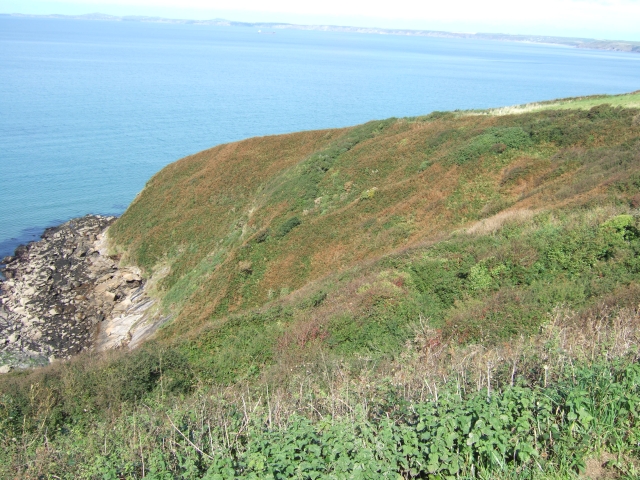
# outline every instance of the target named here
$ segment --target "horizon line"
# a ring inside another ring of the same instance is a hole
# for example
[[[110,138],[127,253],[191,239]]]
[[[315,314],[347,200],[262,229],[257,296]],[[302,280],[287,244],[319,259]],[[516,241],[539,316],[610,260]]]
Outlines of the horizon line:
[[[440,30],[401,28],[368,27],[326,24],[303,24],[284,22],[248,22],[216,18],[204,20],[141,15],[113,15],[95,12],[73,15],[52,13],[48,14],[28,14],[13,12],[15,13],[0,13],[0,16],[62,19],[92,21],[137,21],[143,23],[165,23],[219,26],[252,27],[269,27],[279,29],[289,29],[351,33],[356,33],[404,36],[416,36],[510,41],[522,43],[542,43],[582,48],[623,52],[640,53],[640,41],[601,39],[585,37],[554,35],[528,34],[510,34],[495,32],[459,32]]]

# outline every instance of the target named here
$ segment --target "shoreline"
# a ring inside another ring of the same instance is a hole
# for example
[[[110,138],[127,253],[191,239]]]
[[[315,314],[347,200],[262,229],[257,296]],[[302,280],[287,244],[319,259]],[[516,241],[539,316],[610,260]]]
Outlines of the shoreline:
[[[364,27],[342,25],[314,24],[298,24],[282,22],[248,22],[236,21],[218,18],[207,20],[168,18],[152,16],[119,16],[97,13],[75,15],[53,14],[35,14],[5,13],[0,16],[16,18],[37,18],[61,20],[91,21],[131,22],[184,25],[253,28],[268,28],[280,30],[292,30],[381,35],[425,37],[499,41],[562,46],[573,48],[629,53],[640,53],[640,41],[600,39],[581,37],[571,37],[554,35],[518,34],[511,34],[483,32],[462,32],[405,28]]]
[[[70,221],[77,220],[86,216],[111,217],[118,218],[123,212],[110,212],[108,213],[99,213],[89,214],[82,216],[78,216],[54,219],[50,219],[37,225],[33,225],[22,229],[18,234],[10,237],[6,237],[0,241],[0,279],[4,279],[2,271],[6,265],[2,263],[4,259],[15,256],[15,251],[20,247],[25,246],[31,243],[40,241],[47,230],[56,228]]]
[[[0,373],[6,373],[15,368],[25,368],[45,365],[59,359],[67,359],[84,351],[98,351],[128,346],[136,332],[136,344],[154,331],[159,319],[154,317],[149,324],[143,321],[154,301],[146,293],[146,283],[137,267],[121,266],[119,257],[107,255],[106,232],[116,216],[87,215],[46,229],[39,240],[17,247],[13,255],[2,259],[1,271],[5,278],[0,278]]]

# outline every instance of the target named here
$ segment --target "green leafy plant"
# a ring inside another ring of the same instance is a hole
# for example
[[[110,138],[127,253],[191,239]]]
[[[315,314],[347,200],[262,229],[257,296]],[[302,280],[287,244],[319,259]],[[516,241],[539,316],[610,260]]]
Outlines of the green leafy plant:
[[[509,150],[520,150],[533,144],[530,135],[520,127],[493,127],[488,129],[483,133],[473,138],[463,147],[455,153],[454,160],[455,164],[462,165],[476,159],[483,155],[491,153],[499,155]]]
[[[294,216],[290,218],[283,223],[278,231],[278,237],[284,237],[296,227],[302,223],[300,219]]]

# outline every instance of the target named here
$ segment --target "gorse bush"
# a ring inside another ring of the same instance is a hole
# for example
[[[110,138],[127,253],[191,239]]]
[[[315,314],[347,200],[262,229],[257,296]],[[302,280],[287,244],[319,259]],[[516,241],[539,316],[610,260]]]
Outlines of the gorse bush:
[[[175,350],[159,351],[153,351],[149,349],[144,349],[133,355],[125,357],[114,363],[110,368],[112,373],[118,376],[120,381],[117,387],[121,401],[132,401],[143,398],[150,392],[156,389],[162,383],[161,387],[163,391],[174,393],[186,393],[190,391],[193,385],[193,374],[186,358]]]
[[[281,226],[278,232],[278,236],[280,237],[284,237],[285,236],[292,230],[296,227],[300,225],[301,223],[300,219],[297,217],[291,217],[291,218],[284,222]]]
[[[8,438],[19,437],[30,432],[46,432],[50,439],[76,425],[86,425],[94,417],[101,417],[113,411],[119,411],[123,403],[140,401],[156,390],[169,394],[187,394],[194,388],[194,377],[192,367],[181,353],[174,349],[145,347],[129,355],[120,355],[109,363],[76,362],[57,369],[35,373],[31,383],[19,376],[7,381],[0,392],[1,429]]]
[[[373,187],[370,189],[366,190],[361,193],[360,198],[362,200],[366,200],[371,199],[375,196],[377,189],[378,191],[377,187]]]
[[[623,241],[629,241],[637,239],[640,235],[640,233],[636,227],[636,221],[632,215],[625,214],[616,216],[602,224],[601,228],[608,244],[612,246],[622,244]]]
[[[571,145],[585,145],[596,137],[600,137],[605,131],[616,136],[615,130],[627,129],[631,123],[636,110],[613,107],[606,105],[598,105],[589,110],[569,111],[552,111],[544,118],[538,118],[534,121],[529,121],[533,117],[527,114],[522,118],[529,120],[523,128],[530,133],[532,140],[537,143],[546,142],[551,142],[563,147]]]
[[[313,154],[301,162],[293,171],[288,173],[276,187],[272,197],[274,201],[282,199],[294,200],[296,207],[300,208],[311,207],[315,199],[322,195],[321,187],[326,175],[339,160],[343,156],[359,144],[375,137],[380,134],[388,127],[394,123],[394,118],[390,120],[369,122],[353,129],[339,139],[320,151]]]

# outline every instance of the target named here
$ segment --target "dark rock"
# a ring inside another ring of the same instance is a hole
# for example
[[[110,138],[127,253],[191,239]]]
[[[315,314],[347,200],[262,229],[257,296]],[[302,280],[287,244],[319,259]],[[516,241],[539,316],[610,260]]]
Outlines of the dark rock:
[[[76,310],[76,307],[73,305],[66,305],[63,310],[63,313],[66,314],[74,314]]]

